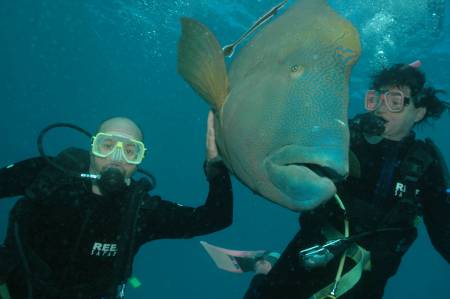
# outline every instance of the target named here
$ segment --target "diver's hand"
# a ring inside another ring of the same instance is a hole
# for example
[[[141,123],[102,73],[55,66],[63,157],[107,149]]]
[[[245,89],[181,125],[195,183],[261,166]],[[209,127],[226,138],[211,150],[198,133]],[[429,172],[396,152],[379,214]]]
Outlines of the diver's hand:
[[[254,268],[255,273],[258,274],[263,274],[267,275],[272,268],[272,264],[268,261],[263,259],[259,259],[261,260],[256,261]]]
[[[206,144],[206,160],[209,161],[218,158],[218,151],[215,139],[215,134],[214,121],[215,119],[213,111],[209,111],[207,123]]]
[[[206,160],[204,164],[204,170],[207,177],[208,181],[210,181],[219,176],[223,176],[227,173],[227,169],[223,163],[221,158],[218,153],[215,136],[215,129],[214,124],[215,118],[214,114],[211,110],[208,115],[207,129],[206,138]]]

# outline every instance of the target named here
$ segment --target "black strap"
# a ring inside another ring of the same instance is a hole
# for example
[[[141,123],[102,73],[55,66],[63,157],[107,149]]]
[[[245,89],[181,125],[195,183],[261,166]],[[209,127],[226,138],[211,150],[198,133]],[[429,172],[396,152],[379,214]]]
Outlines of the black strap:
[[[21,265],[25,278],[26,285],[27,289],[27,292],[26,299],[32,299],[33,297],[32,276],[28,261],[25,255],[24,249],[21,238],[20,237],[19,224],[16,222],[13,223],[14,227],[14,237],[16,244],[16,246],[20,260]]]
[[[126,282],[126,281],[131,273],[132,260],[134,251],[136,230],[137,228],[138,215],[144,199],[152,186],[151,182],[145,178],[141,178],[134,187],[127,197],[129,201],[128,209],[126,214],[121,222],[119,233],[120,238],[118,244],[119,251],[114,263],[113,270],[113,277],[115,281],[114,289],[109,291],[115,296],[117,296],[117,287]]]
[[[424,174],[428,168],[432,163],[435,159],[431,153],[428,144],[423,141],[418,140],[413,143],[412,147],[408,151],[405,157],[402,161],[400,165],[400,174],[403,180],[409,182],[417,182]]]
[[[423,141],[419,140],[415,140],[400,163],[399,178],[400,183],[403,184],[401,192],[395,197],[396,202],[395,204],[384,217],[381,223],[388,223],[394,219],[410,219],[407,221],[411,221],[410,225],[413,225],[414,219],[421,214],[421,205],[417,198],[418,183],[430,166],[435,160],[432,149]]]
[[[389,148],[388,148],[383,159],[384,160],[378,180],[376,189],[374,190],[373,199],[374,202],[383,203],[388,199],[389,193],[391,191],[392,181],[393,183],[395,169],[397,165],[396,164],[398,160],[398,155],[401,144],[396,144]]]
[[[73,176],[60,169],[72,169],[73,172],[86,172],[89,168],[89,153],[85,150],[72,147],[66,149],[60,153],[54,158],[52,159],[53,163],[59,165],[59,168],[55,168],[52,164],[44,169],[33,183],[25,191],[26,197],[30,199],[45,199],[51,196],[56,191],[68,185],[70,185],[77,181],[83,181],[78,177]]]
[[[425,140],[426,143],[433,151],[437,162],[440,167],[441,174],[444,180],[444,183],[446,188],[450,188],[450,177],[449,170],[442,153],[434,143],[431,139],[427,138]]]
[[[419,204],[416,199],[417,199],[417,193],[416,193],[418,182],[424,175],[427,170],[430,166],[435,160],[435,158],[430,147],[426,142],[418,140],[414,142],[414,143],[408,151],[405,157],[402,161],[400,165],[400,178],[401,182],[405,185],[405,189],[404,193],[398,202],[405,203],[409,203],[415,206],[419,206]]]

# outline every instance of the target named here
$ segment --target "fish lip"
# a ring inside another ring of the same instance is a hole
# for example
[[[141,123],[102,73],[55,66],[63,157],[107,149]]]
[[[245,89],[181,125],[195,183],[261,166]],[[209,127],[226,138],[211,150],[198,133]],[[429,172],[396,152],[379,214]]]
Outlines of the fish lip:
[[[289,164],[285,166],[292,165],[302,166],[309,169],[320,177],[325,177],[329,179],[335,183],[344,180],[346,176],[344,175],[339,174],[336,170],[330,167],[326,166],[321,166],[316,164],[306,163],[296,163],[292,164]]]
[[[287,207],[295,211],[301,211],[313,209],[322,203],[330,199],[336,192],[336,185],[327,177],[322,177],[310,169],[302,165],[297,164],[281,165],[274,163],[270,160],[265,160],[265,166],[268,177],[273,186],[277,188],[285,197],[287,201]]]
[[[268,178],[272,185],[278,189],[284,196],[290,208],[296,211],[311,210],[329,199],[336,194],[336,188],[335,181],[345,178],[348,172],[348,152],[335,145],[315,147],[295,145],[288,145],[280,148],[273,152],[264,159],[264,165]]]
[[[295,165],[301,167],[306,167],[320,177],[325,177],[334,182],[338,182],[344,180],[348,174],[348,163],[343,163],[346,165],[341,165],[335,161],[340,159],[321,158],[320,155],[314,154],[316,153],[325,151],[329,153],[338,152],[342,152],[339,147],[334,145],[317,147],[317,146],[286,145],[278,149],[267,156],[266,161],[267,162],[273,163],[279,166],[288,166]],[[348,158],[344,156],[340,158],[345,160],[346,162]]]

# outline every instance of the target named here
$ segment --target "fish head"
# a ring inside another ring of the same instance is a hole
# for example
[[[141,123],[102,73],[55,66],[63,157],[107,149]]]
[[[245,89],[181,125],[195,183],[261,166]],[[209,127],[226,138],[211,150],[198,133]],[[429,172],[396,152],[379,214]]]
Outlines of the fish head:
[[[329,199],[336,193],[335,182],[342,180],[348,175],[349,135],[347,120],[348,114],[348,89],[350,72],[360,53],[358,34],[352,26],[340,19],[333,23],[326,15],[317,23],[317,17],[304,21],[281,19],[267,27],[247,45],[232,64],[230,72],[231,89],[227,100],[218,117],[218,126],[219,148],[227,164],[241,181],[257,193],[283,206],[296,211],[310,210]]]

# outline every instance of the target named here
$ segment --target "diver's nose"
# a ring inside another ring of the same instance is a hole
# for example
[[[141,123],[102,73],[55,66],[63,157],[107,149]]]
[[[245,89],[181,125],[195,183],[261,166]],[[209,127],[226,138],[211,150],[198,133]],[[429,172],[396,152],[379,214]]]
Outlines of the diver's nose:
[[[380,101],[381,101],[377,108],[376,107],[375,114],[378,115],[381,113],[384,113],[389,110],[388,109],[386,103],[386,99],[384,95],[381,95],[380,97]]]
[[[125,161],[123,157],[124,156],[123,153],[122,149],[118,148],[117,147],[111,155],[111,160],[115,162],[123,162]]]

